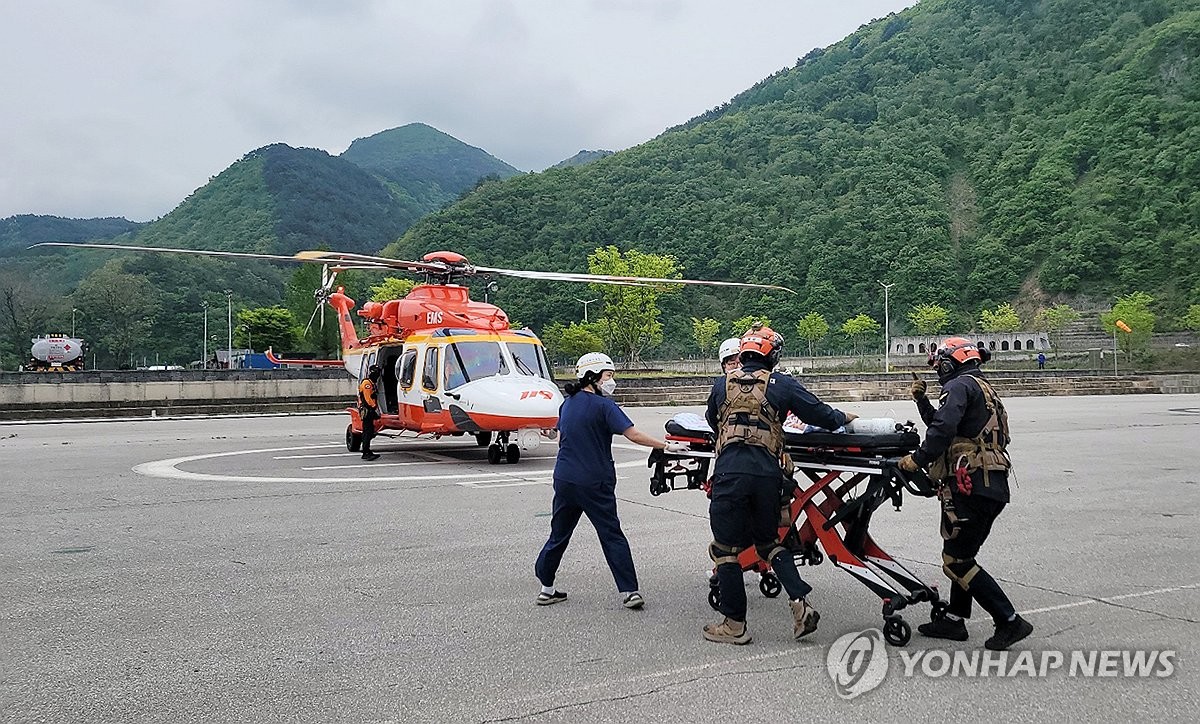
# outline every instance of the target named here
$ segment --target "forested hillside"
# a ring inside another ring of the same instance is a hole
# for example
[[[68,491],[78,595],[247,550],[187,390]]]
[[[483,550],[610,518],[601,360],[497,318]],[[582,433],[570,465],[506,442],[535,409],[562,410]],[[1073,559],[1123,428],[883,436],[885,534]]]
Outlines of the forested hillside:
[[[0,219],[0,254],[18,251],[32,244],[47,241],[84,241],[110,239],[138,229],[142,224],[122,218],[104,218],[78,219],[44,215],[30,215],[26,214]]]
[[[455,248],[483,264],[580,271],[589,252],[604,244],[678,256],[688,276],[781,283],[799,291],[798,296],[687,292],[667,307],[667,344],[686,337],[689,316],[711,316],[724,320],[752,312],[767,314],[785,331],[812,310],[837,323],[861,311],[883,320],[882,280],[890,283],[893,327],[903,332],[905,312],[917,303],[937,303],[955,311],[960,326],[970,326],[982,308],[1022,298],[1111,301],[1113,295],[1138,290],[1153,293],[1166,321],[1200,298],[1200,9],[1197,0],[923,0],[916,7],[870,24],[825,50],[818,49],[727,103],[638,147],[589,164],[485,185],[461,202],[418,223],[387,252],[407,259],[434,248]],[[506,281],[496,297],[515,317],[536,325],[581,318],[578,290]]]

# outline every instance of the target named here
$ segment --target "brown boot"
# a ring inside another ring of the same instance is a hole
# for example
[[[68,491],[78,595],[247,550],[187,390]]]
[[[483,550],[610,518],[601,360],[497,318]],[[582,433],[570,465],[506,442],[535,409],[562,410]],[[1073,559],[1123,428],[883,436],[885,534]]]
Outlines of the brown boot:
[[[794,638],[798,640],[815,631],[819,622],[820,614],[804,599],[789,601],[794,620]]]
[[[752,641],[745,622],[739,622],[727,617],[723,621],[717,624],[709,624],[704,626],[703,631],[704,638],[712,642],[743,645]]]

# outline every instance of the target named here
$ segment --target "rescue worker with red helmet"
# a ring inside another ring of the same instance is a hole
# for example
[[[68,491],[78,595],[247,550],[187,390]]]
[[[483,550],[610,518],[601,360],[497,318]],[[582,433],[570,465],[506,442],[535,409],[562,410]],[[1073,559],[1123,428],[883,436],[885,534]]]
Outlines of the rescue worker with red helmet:
[[[772,371],[781,357],[784,337],[768,327],[757,325],[740,337],[738,366],[716,380],[708,398],[706,419],[717,435],[716,458],[711,492],[710,523],[714,538],[709,553],[715,563],[723,621],[704,626],[703,638],[717,643],[746,644],[752,639],[746,624],[747,601],[738,553],[753,544],[762,559],[769,562],[787,593],[793,617],[793,634],[796,640],[815,631],[820,616],[806,599],[812,589],[800,576],[791,553],[778,539],[781,495],[785,485],[793,485],[785,466],[783,422],[789,412],[816,426],[835,430],[857,417],[824,404],[792,377]]]
[[[924,636],[960,641],[968,640],[966,619],[970,618],[973,600],[992,616],[996,632],[983,644],[989,650],[1003,650],[1030,635],[1034,627],[1017,614],[1010,600],[995,579],[975,560],[995,521],[1010,500],[1008,477],[1011,463],[1007,450],[1009,439],[1008,418],[1000,398],[981,373],[979,366],[990,358],[990,353],[962,337],[949,337],[930,356],[929,363],[935,370],[942,389],[936,410],[927,398],[925,381],[915,377],[911,392],[927,430],[921,448],[901,460],[900,467],[909,472],[928,467],[930,477],[939,485],[939,498],[942,504],[943,570],[952,583],[947,610],[944,617],[917,627]]]
[[[371,450],[371,441],[376,435],[376,421],[380,419],[377,397],[379,379],[381,375],[381,369],[379,365],[372,364],[368,369],[368,373],[361,381],[358,388],[358,408],[362,425],[362,440],[361,447],[363,460],[372,461],[381,456]]]
[[[577,380],[566,385],[566,398],[558,412],[559,448],[553,472],[553,497],[550,534],[535,562],[535,573],[542,586],[535,603],[544,607],[565,601],[568,595],[555,586],[558,568],[581,516],[586,514],[597,532],[602,550],[620,594],[622,605],[629,609],[641,609],[645,602],[639,588],[631,550],[618,518],[615,492],[617,477],[611,449],[613,435],[621,435],[639,445],[676,452],[687,450],[687,443],[660,440],[637,429],[625,413],[610,397],[616,388],[614,363],[607,354],[592,351],[580,357],[576,366]]]

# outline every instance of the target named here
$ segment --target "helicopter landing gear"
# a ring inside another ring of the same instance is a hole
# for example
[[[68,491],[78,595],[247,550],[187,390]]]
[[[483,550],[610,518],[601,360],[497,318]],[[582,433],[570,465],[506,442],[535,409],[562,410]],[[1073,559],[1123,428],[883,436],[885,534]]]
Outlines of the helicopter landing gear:
[[[509,432],[505,431],[496,434],[496,439],[488,447],[488,451],[487,455],[489,463],[494,464],[498,464],[502,459],[508,463],[513,464],[517,463],[520,459],[521,453],[519,446],[509,441]],[[488,435],[490,439],[490,433],[480,433],[480,435]]]
[[[346,445],[349,452],[358,452],[361,450],[362,440],[362,434],[354,431],[352,425],[348,425],[346,431]]]
[[[476,433],[474,436],[478,447],[488,447],[491,441],[491,432],[487,431]]]

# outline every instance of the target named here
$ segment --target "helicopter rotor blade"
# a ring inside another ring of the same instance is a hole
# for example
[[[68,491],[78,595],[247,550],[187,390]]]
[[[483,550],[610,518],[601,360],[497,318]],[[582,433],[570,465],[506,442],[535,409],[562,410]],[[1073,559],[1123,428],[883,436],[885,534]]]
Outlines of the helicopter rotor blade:
[[[796,295],[796,292],[786,287],[773,285],[737,282],[643,277],[575,273],[546,272],[485,267],[474,267],[478,273],[491,273],[522,278],[550,281],[559,281],[630,286],[651,286],[667,284],[718,286],[765,289],[781,291]]]
[[[29,249],[46,246],[86,248],[122,251],[169,253],[203,256],[245,258],[260,259],[278,261],[297,261],[293,256],[239,252],[154,247],[118,244],[107,244],[80,242],[42,242],[26,247]]]
[[[386,257],[375,256],[352,253],[321,251],[300,251],[294,257],[294,261],[335,264],[344,269],[392,269],[423,272],[445,273],[451,268],[441,262],[423,262],[394,259]],[[465,269],[461,273],[472,273]]]

